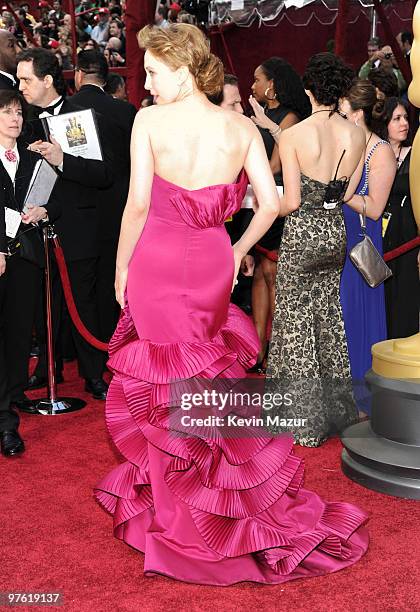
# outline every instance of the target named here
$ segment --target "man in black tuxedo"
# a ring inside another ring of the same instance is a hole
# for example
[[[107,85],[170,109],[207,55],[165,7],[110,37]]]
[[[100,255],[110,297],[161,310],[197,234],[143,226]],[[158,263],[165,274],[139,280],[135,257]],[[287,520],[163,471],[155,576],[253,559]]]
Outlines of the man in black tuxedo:
[[[98,261],[97,210],[102,204],[102,191],[113,184],[113,155],[102,119],[97,117],[103,155],[103,161],[77,157],[63,152],[58,142],[51,138],[51,142],[45,142],[41,123],[38,119],[32,122],[32,133],[26,134],[31,150],[38,151],[47,161],[58,169],[60,175],[50,200],[59,202],[62,213],[55,226],[63,248],[77,309],[84,324],[95,337],[99,336],[97,293],[97,265]],[[25,50],[18,57],[17,73],[20,83],[20,90],[28,103],[39,108],[33,109],[40,118],[82,110],[64,97],[65,84],[57,58],[51,51],[40,48]],[[77,353],[80,374],[85,380],[85,388],[96,399],[106,399],[107,385],[102,377],[105,365],[106,354],[88,344],[72,325],[72,333]],[[46,382],[45,360],[40,360],[35,374],[39,383]],[[60,316],[57,307],[52,314],[56,320]],[[56,294],[62,290],[57,283]]]
[[[119,307],[115,299],[114,282],[115,278],[116,256],[121,220],[128,194],[130,174],[130,143],[132,126],[137,112],[133,104],[120,100],[115,100],[103,91],[108,75],[108,66],[103,54],[95,50],[86,50],[78,53],[75,75],[75,85],[78,92],[71,98],[71,102],[83,108],[92,108],[109,122],[107,130],[112,139],[114,151],[114,184],[102,192],[102,205],[97,210],[99,245],[99,282],[97,289],[99,298],[101,338],[108,342],[114,331],[119,317]]]
[[[0,90],[4,89],[8,89],[12,90],[17,88],[16,77],[15,79],[16,69],[16,40],[12,33],[5,30],[0,30]]]

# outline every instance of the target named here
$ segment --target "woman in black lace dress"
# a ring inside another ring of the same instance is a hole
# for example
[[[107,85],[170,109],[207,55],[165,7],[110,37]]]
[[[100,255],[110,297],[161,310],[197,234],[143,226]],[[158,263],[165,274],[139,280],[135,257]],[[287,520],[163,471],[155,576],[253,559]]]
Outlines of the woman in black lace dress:
[[[310,112],[310,106],[299,76],[287,61],[279,57],[273,57],[263,62],[255,71],[250,103],[255,115],[253,119],[261,133],[277,187],[283,185],[280,160],[276,143],[281,132],[307,117]],[[257,363],[252,370],[262,372],[267,346],[267,326],[274,314],[277,253],[280,245],[283,230],[284,220],[279,217],[259,242],[255,251],[256,264],[252,287],[252,309],[254,321],[261,345]]]
[[[321,53],[310,59],[303,81],[312,105],[312,115],[280,135],[279,147],[283,174],[286,207],[290,212],[286,218],[282,241],[279,252],[275,314],[267,369],[268,385],[273,393],[280,384],[280,393],[289,392],[293,399],[280,408],[280,417],[306,419],[299,428],[294,429],[295,440],[305,446],[317,446],[335,431],[339,431],[357,420],[357,412],[352,395],[349,359],[339,294],[340,278],[346,252],[346,235],[342,207],[342,203],[353,195],[361,176],[364,157],[365,139],[363,131],[343,118],[337,111],[339,99],[346,93],[352,81],[352,73],[340,59],[329,53]]]

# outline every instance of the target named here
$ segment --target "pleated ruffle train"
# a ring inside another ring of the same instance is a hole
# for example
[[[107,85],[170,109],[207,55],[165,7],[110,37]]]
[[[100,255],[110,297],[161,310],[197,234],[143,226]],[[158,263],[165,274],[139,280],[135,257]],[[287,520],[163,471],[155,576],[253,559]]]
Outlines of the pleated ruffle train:
[[[157,177],[152,190],[151,213],[130,265],[127,304],[111,342],[109,366],[115,373],[108,392],[106,420],[111,438],[126,461],[110,472],[95,488],[95,496],[105,509],[113,515],[115,536],[144,553],[144,570],[147,575],[156,573],[197,584],[226,585],[247,581],[273,584],[337,571],[356,562],[367,550],[366,514],[349,503],[325,502],[302,486],[304,470],[302,460],[293,454],[293,440],[290,436],[269,437],[245,427],[232,437],[222,437],[214,427],[207,437],[202,429],[179,430],[168,406],[175,406],[172,382],[178,381],[242,379],[258,353],[258,340],[252,323],[239,309],[229,303],[232,274],[231,250],[222,223],[221,202],[228,201],[230,213],[235,197],[237,210],[246,188],[246,177],[243,172],[236,183],[190,192]],[[170,257],[165,249],[155,249],[152,254],[150,246],[162,240],[164,227],[171,241]],[[210,270],[214,277],[202,275],[210,251],[216,259]],[[198,198],[201,206],[193,208],[189,202]],[[212,221],[212,206],[218,219]],[[182,202],[188,213],[180,213]]]
[[[228,321],[214,341],[201,346],[186,343],[182,345],[158,345],[139,340],[127,306],[111,343],[109,364],[115,373],[107,399],[107,425],[112,439],[127,461],[113,470],[96,486],[96,498],[114,517],[114,535],[145,554],[145,572],[161,573],[184,581],[205,584],[228,585],[240,581],[278,583],[300,577],[318,575],[342,569],[358,560],[367,548],[367,532],[361,525],[367,520],[364,513],[348,503],[325,503],[317,495],[302,488],[303,462],[293,454],[291,437],[260,438],[244,433],[241,438],[209,440],[169,431],[168,406],[170,381],[195,376],[205,379],[220,376],[235,378],[252,362],[256,350],[254,330],[244,327],[243,316],[231,305]]]

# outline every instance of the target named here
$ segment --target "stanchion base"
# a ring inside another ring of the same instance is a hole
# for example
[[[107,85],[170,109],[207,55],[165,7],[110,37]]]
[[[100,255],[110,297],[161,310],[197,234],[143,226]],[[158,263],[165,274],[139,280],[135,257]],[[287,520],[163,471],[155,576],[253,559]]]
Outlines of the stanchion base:
[[[341,459],[343,472],[348,477],[362,486],[375,491],[398,497],[420,500],[420,446],[402,444],[377,435],[372,431],[369,420],[348,427],[343,433],[341,440],[344,446]]]
[[[86,402],[78,398],[64,397],[59,397],[53,401],[48,398],[43,398],[37,401],[36,407],[40,415],[56,415],[80,410],[86,406]]]

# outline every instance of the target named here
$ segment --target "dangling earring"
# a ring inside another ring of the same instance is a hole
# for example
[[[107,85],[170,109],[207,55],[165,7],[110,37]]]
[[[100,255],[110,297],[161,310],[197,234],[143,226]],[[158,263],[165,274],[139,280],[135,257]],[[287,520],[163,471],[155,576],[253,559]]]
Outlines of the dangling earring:
[[[267,88],[264,93],[264,95],[266,99],[271,101],[276,99],[277,97],[276,93],[274,93],[274,96],[270,98],[267,92],[270,92],[268,91],[272,90],[274,91],[273,87],[267,87]]]

